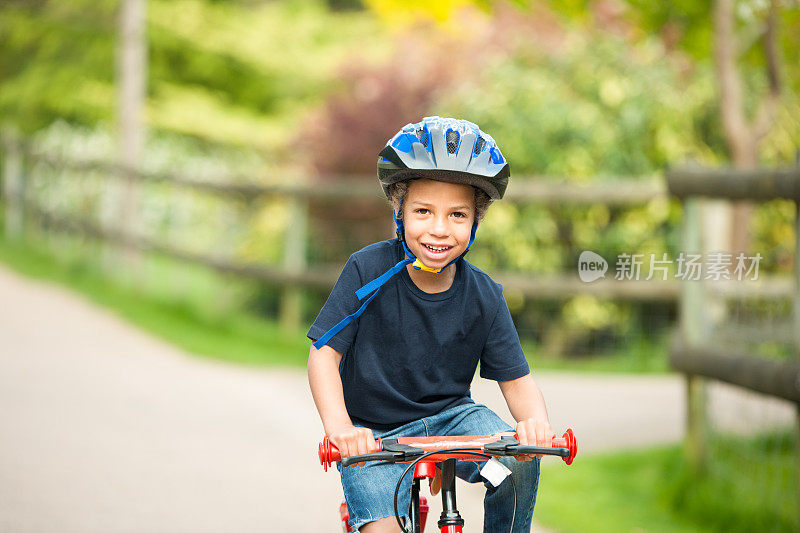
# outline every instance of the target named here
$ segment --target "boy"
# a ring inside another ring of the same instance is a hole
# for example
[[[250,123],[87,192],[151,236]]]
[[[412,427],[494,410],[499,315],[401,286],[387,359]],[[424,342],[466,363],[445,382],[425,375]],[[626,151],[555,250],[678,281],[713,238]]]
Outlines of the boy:
[[[510,170],[493,139],[469,121],[426,116],[421,123],[407,125],[387,143],[378,160],[378,176],[395,212],[398,239],[375,243],[351,255],[329,297],[307,335],[313,340],[308,363],[309,384],[326,434],[344,457],[376,451],[375,437],[449,435],[488,435],[516,429],[522,445],[549,446],[554,435],[540,390],[531,377],[500,286],[463,258],[491,201],[503,197]],[[352,528],[363,533],[398,532],[392,505],[395,485],[405,466],[382,463],[359,464],[357,468],[339,468]],[[496,488],[486,482],[484,532],[529,531],[538,483],[539,457],[522,457],[516,461],[503,457],[515,480],[517,507],[510,482]],[[479,361],[481,377],[497,380],[516,424],[512,429],[488,408],[472,401],[469,388]],[[459,461],[456,475],[472,483],[481,480],[478,463]],[[399,509],[408,509],[408,488],[401,488]]]

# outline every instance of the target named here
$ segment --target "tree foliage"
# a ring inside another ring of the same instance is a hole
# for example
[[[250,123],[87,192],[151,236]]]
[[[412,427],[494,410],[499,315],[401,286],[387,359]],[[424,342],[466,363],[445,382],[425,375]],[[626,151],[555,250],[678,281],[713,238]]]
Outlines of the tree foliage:
[[[6,2],[0,9],[0,114],[5,122],[12,122],[24,130],[35,131],[58,119],[65,119],[74,123],[89,124],[110,116],[113,104],[114,34],[115,3],[110,0],[76,0],[72,2]]]
[[[214,2],[210,0],[150,0],[147,4],[147,30],[149,61],[147,120],[150,130],[176,132],[217,142],[238,144],[276,150],[288,143],[306,109],[325,97],[335,66],[348,56],[357,42],[376,36],[377,27],[372,18],[361,12],[330,13],[324,3],[287,1],[256,4],[249,2]],[[90,125],[115,118],[115,69],[118,23],[117,0],[38,1],[34,2],[13,1],[0,4],[0,115],[24,131],[33,132],[61,119],[75,124]],[[375,46],[374,53],[381,54],[382,46]]]

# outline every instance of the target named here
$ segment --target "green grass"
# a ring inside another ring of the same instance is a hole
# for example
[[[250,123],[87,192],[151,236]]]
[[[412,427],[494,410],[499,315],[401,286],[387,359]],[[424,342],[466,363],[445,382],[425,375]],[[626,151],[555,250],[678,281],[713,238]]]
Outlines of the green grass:
[[[668,340],[666,336],[656,339],[635,338],[626,340],[623,346],[615,352],[577,358],[555,358],[543,353],[540,347],[532,343],[522,341],[523,349],[527,356],[532,369],[539,370],[577,371],[585,372],[650,374],[665,373],[670,371],[667,352]]]
[[[579,454],[571,467],[549,461],[545,462],[540,481],[540,492],[537,502],[535,516],[539,522],[562,533],[693,532],[713,531],[697,525],[680,516],[670,509],[668,500],[660,493],[660,487],[668,477],[670,465],[680,461],[680,453],[676,447],[584,457]]]
[[[304,366],[308,355],[309,343],[302,331],[286,332],[273,322],[246,312],[234,309],[224,303],[225,294],[210,294],[216,287],[203,279],[210,274],[184,267],[170,282],[156,259],[148,259],[144,270],[159,270],[155,280],[141,284],[111,280],[102,274],[95,262],[83,259],[67,246],[60,247],[59,254],[21,242],[12,243],[3,238],[0,241],[0,260],[16,271],[27,276],[54,282],[80,293],[134,324],[194,354],[244,364],[259,365]],[[184,285],[189,297],[177,299],[168,291],[170,283]],[[195,290],[195,286],[205,287],[205,290]],[[215,292],[223,292],[218,285]]]
[[[727,439],[725,445],[711,445],[708,475],[700,477],[691,474],[680,446],[673,446],[584,457],[579,455],[570,467],[550,461],[544,463],[535,517],[540,523],[561,533],[727,532],[782,532],[797,531],[796,441],[787,434],[756,439]]]
[[[716,531],[745,532],[751,531],[768,532],[798,531],[798,488],[797,484],[798,470],[796,432],[788,431],[767,434],[754,439],[716,435],[709,443],[709,457],[707,474],[698,480],[683,462],[679,462],[674,475],[674,481],[665,492],[673,506],[686,516],[696,521],[701,521],[714,527]]]

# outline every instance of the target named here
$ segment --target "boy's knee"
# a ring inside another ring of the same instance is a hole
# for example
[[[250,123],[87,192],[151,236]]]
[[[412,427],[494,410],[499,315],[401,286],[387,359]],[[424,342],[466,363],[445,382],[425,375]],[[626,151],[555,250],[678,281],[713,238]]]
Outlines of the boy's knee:
[[[386,517],[366,524],[359,529],[359,533],[402,533],[402,531],[399,527],[394,516],[390,517]]]

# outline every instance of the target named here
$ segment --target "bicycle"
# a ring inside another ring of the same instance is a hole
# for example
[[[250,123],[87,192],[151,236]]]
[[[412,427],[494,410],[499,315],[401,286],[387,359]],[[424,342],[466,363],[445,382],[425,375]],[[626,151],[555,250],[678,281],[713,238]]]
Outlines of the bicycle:
[[[577,443],[573,431],[570,427],[561,437],[554,437],[550,447],[524,446],[519,443],[517,435],[402,437],[390,439],[377,439],[376,443],[380,451],[343,458],[337,449],[326,436],[319,445],[319,460],[325,471],[334,462],[339,461],[343,467],[365,461],[384,461],[409,464],[397,482],[394,497],[395,518],[402,531],[409,533],[424,533],[428,510],[426,497],[420,495],[420,481],[425,478],[432,480],[436,474],[436,464],[441,463],[441,474],[442,512],[437,525],[442,533],[462,533],[464,521],[456,507],[455,474],[456,461],[463,460],[487,463],[480,472],[496,487],[507,478],[514,484],[513,478],[507,475],[511,472],[495,458],[531,454],[560,456],[567,465],[571,465],[577,453]],[[414,471],[407,524],[398,511],[398,493],[403,480],[412,467]],[[350,532],[346,502],[341,502],[340,512],[344,532]],[[516,499],[516,486],[513,492]]]

